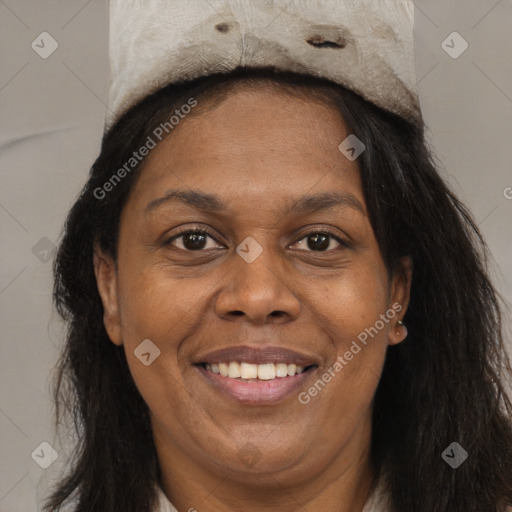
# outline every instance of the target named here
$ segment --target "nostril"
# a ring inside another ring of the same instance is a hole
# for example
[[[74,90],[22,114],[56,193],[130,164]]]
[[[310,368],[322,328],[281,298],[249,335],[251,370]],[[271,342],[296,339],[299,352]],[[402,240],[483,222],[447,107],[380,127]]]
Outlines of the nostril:
[[[317,48],[333,48],[340,49],[346,47],[346,42],[344,38],[340,36],[337,40],[333,41],[327,39],[320,35],[316,34],[305,40],[307,43]]]

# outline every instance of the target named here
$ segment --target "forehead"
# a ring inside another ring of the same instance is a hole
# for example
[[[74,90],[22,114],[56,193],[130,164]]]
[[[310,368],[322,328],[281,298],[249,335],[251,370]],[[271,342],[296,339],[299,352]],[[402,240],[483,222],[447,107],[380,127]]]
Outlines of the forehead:
[[[262,87],[244,87],[231,92],[212,108],[200,109],[208,105],[208,99],[202,106],[199,99],[198,111],[188,118],[183,119],[170,135],[151,151],[134,191],[134,199],[146,204],[165,194],[168,189],[197,189],[223,197],[239,197],[246,201],[273,202],[319,192],[352,192],[363,204],[357,161],[349,161],[337,148],[349,134],[341,115],[334,106],[316,99],[309,99],[303,95],[294,96],[275,88]]]

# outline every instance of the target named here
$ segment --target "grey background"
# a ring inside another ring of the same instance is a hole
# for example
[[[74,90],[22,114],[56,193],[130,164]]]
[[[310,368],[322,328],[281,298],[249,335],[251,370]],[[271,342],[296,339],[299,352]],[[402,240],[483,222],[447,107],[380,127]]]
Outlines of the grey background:
[[[58,239],[65,215],[84,183],[89,168],[98,153],[102,134],[108,78],[108,9],[104,0],[0,0],[0,107],[2,113],[0,131],[0,228],[2,237],[0,275],[1,340],[0,413],[0,512],[39,511],[41,498],[65,466],[65,449],[72,445],[54,434],[50,392],[52,369],[56,362],[64,331],[51,303],[51,249]],[[435,149],[441,172],[461,199],[469,206],[488,243],[494,258],[492,273],[497,287],[508,301],[512,303],[512,198],[512,157],[512,63],[509,56],[512,45],[512,0],[417,0],[415,31],[418,87],[430,142]],[[56,462],[45,470],[35,463],[30,454],[45,440],[60,454]],[[43,31],[50,33],[60,46],[49,58],[43,60],[30,46]],[[455,30],[470,44],[467,50],[455,60],[440,45]],[[512,319],[509,312],[504,316],[509,334]]]

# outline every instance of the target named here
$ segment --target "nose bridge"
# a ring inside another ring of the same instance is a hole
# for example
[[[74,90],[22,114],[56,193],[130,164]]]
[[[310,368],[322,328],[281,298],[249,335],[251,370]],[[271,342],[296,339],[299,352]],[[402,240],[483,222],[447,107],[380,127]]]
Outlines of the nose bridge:
[[[257,236],[259,241],[254,237],[248,236],[237,247],[229,273],[230,277],[229,282],[218,297],[217,304],[218,314],[222,316],[235,316],[239,317],[242,313],[254,321],[264,321],[269,315],[295,317],[300,309],[300,304],[290,287],[289,276],[286,276],[286,270],[280,259],[280,251],[274,248],[272,236]]]
[[[270,298],[278,293],[281,287],[286,287],[280,272],[279,251],[273,247],[274,242],[270,233],[263,235],[261,233],[254,235],[258,238],[259,242],[252,236],[248,236],[237,246],[236,251],[239,258],[235,260],[233,269],[235,273],[234,282],[239,293],[251,293]]]

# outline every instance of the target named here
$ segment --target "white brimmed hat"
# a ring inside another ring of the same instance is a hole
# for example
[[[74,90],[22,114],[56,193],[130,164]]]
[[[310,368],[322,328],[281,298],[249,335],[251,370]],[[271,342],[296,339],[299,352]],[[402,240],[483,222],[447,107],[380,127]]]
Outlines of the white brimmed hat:
[[[239,66],[272,66],[278,69],[304,73],[328,79],[352,90],[376,105],[415,123],[422,123],[421,111],[417,94],[413,36],[414,16],[414,0],[118,0],[110,0],[110,77],[105,132],[131,107],[148,95],[169,84],[219,72],[228,72]]]

